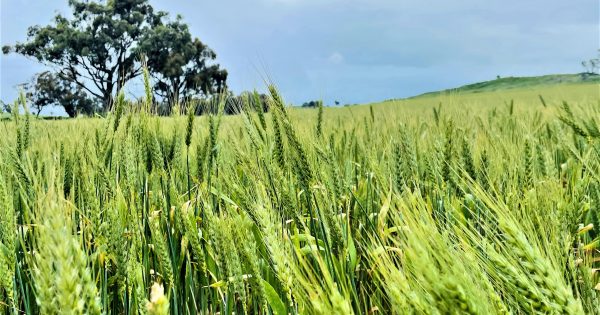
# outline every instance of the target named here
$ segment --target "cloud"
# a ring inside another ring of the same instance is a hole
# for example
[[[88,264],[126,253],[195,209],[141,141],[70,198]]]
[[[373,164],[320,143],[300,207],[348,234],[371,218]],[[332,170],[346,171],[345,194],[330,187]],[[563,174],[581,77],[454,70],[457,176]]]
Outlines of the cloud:
[[[296,104],[320,97],[327,103],[336,99],[350,103],[381,100],[388,98],[409,96],[429,91],[494,78],[498,75],[532,75],[581,71],[580,62],[595,56],[599,41],[598,22],[599,2],[595,0],[579,0],[576,6],[562,0],[493,0],[489,1],[467,0],[259,0],[187,1],[149,0],[158,9],[168,11],[173,16],[181,12],[192,33],[217,52],[217,61],[229,71],[229,86],[236,92],[257,88],[262,89],[264,75],[274,80],[287,100]],[[49,23],[56,10],[63,11],[66,1],[38,1],[2,0],[1,45],[25,40],[28,25]],[[4,101],[14,99],[18,92],[12,87],[37,72],[36,63],[21,58],[1,56],[1,96]],[[35,12],[22,17],[19,12]]]
[[[344,57],[341,53],[337,52],[333,52],[328,58],[328,61],[333,64],[340,64],[344,62]]]

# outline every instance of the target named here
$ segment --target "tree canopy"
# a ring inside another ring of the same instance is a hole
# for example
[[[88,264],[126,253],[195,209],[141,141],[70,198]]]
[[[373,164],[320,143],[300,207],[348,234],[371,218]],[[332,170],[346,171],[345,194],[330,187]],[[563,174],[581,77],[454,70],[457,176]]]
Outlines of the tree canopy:
[[[217,91],[225,86],[227,72],[211,62],[216,58],[216,54],[198,39],[192,37],[187,26],[179,16],[173,21],[168,21],[168,14],[163,11],[156,11],[147,0],[115,0],[101,1],[69,0],[69,6],[72,11],[72,18],[57,14],[50,25],[42,26],[31,26],[28,30],[26,42],[3,47],[3,53],[15,52],[34,59],[52,68],[60,78],[73,84],[90,96],[97,98],[101,101],[103,110],[107,110],[111,105],[113,97],[121,90],[128,81],[140,75],[142,67],[141,56],[146,55],[151,74],[156,81],[155,91],[164,98],[179,100],[180,96],[186,97],[201,94],[206,95]]]
[[[168,23],[159,25],[145,34],[138,48],[140,52],[148,56],[148,67],[155,81],[154,89],[162,98],[167,100],[170,105],[188,100],[193,97],[201,96],[205,97],[224,89],[227,76],[227,71],[220,68],[218,64],[212,63],[216,57],[215,52],[197,38],[193,38],[189,31],[188,25],[183,22],[179,15],[176,20]]]
[[[71,81],[61,77],[60,75],[49,71],[45,71],[34,76],[33,81],[25,85],[27,99],[30,101],[32,108],[36,111],[36,115],[39,115],[43,108],[51,105],[63,107],[68,115],[73,118],[78,113],[90,115],[97,111],[99,106],[98,102],[88,96],[82,87],[76,85]]]

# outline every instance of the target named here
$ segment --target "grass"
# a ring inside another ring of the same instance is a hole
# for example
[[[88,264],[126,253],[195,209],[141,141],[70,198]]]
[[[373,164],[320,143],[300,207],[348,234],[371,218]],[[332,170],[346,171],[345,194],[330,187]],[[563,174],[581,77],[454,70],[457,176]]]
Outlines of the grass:
[[[600,81],[600,75],[593,73],[582,73],[578,74],[560,74],[539,76],[527,77],[508,77],[498,78],[494,80],[480,82],[466,85],[456,88],[433,92],[426,93],[413,97],[414,98],[436,95],[459,93],[474,93],[491,92],[495,91],[500,92],[513,89],[535,89],[553,87],[564,85],[574,86],[579,85],[597,86]]]
[[[196,117],[184,114],[163,118],[148,113],[148,106],[131,105],[121,97],[108,118],[50,121],[34,120],[26,114],[0,124],[0,312],[7,314],[194,314],[198,313],[325,314],[583,314],[600,314],[599,282],[600,142],[597,85],[562,86],[558,88],[441,95],[355,107],[303,109],[287,108],[278,92],[271,87],[271,111],[263,115],[244,105],[243,115]]]

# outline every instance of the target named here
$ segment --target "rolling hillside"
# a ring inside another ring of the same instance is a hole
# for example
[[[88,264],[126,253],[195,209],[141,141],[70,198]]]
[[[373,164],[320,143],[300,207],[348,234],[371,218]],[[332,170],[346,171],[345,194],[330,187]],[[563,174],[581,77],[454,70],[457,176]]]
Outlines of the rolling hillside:
[[[480,82],[462,86],[461,87],[421,94],[410,98],[416,98],[426,96],[432,96],[444,94],[463,93],[475,93],[497,91],[509,89],[522,88],[568,84],[600,83],[600,75],[596,74],[582,73],[577,74],[557,74],[540,76],[526,77],[507,77],[494,80]]]

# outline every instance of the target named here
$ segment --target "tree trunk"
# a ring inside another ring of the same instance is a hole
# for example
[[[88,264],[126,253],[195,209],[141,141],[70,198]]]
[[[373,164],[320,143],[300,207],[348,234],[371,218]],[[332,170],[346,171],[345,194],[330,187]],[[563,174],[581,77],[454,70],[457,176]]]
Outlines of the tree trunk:
[[[113,100],[112,92],[114,85],[110,80],[108,84],[107,82],[106,90],[102,91],[103,96],[102,100],[103,104],[102,103],[103,108],[102,108],[104,112],[106,112],[110,111],[112,106]],[[109,75],[109,79],[112,79],[111,75],[110,77]]]
[[[105,112],[107,112],[111,110],[113,101],[112,93],[108,92],[104,92],[103,94],[102,103],[102,110]]]

